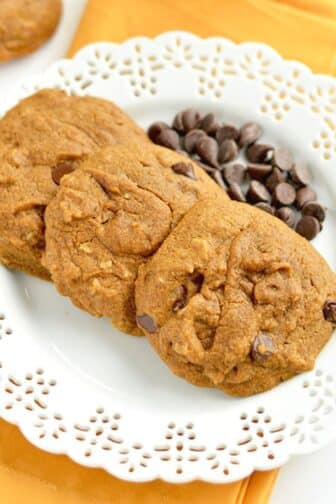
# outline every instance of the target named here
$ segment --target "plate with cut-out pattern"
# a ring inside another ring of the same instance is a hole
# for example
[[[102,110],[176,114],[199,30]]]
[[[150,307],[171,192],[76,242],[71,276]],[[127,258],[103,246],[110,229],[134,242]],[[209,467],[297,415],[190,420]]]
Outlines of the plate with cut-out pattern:
[[[212,482],[230,482],[246,476],[256,469],[267,470],[284,464],[291,455],[314,451],[336,437],[336,340],[333,336],[319,357],[314,370],[282,384],[269,392],[245,399],[231,398],[216,390],[199,389],[173,376],[156,356],[144,338],[128,337],[113,329],[108,319],[97,320],[73,307],[68,300],[58,295],[52,284],[0,268],[0,413],[3,418],[18,425],[26,437],[35,445],[50,452],[67,454],[74,460],[84,465],[104,468],[115,476],[132,481],[147,481],[158,477],[171,482],[182,482],[200,479]],[[318,197],[329,209],[323,232],[313,242],[335,270],[336,260],[334,243],[336,174],[333,166],[336,154],[336,81],[331,77],[313,74],[302,64],[284,60],[268,46],[256,43],[235,44],[222,38],[201,39],[188,33],[170,32],[154,39],[136,38],[123,44],[99,43],[83,48],[73,59],[57,61],[43,74],[28,77],[16,86],[1,104],[2,114],[21,99],[44,87],[57,87],[74,94],[92,95],[114,100],[145,128],[156,119],[171,121],[175,113],[183,107],[193,106],[205,112],[216,112],[219,119],[239,124],[254,119],[263,126],[266,141],[292,149],[296,158],[308,161],[314,173]]]

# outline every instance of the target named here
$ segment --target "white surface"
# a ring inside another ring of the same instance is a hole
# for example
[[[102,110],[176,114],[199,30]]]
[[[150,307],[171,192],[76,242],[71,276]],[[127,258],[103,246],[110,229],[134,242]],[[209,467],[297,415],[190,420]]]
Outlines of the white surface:
[[[0,335],[1,376],[0,414],[9,421],[17,423],[30,441],[45,450],[66,453],[81,464],[104,467],[116,476],[136,482],[159,478],[174,482],[201,479],[216,482],[226,482],[240,479],[256,469],[269,469],[283,464],[291,454],[312,452],[336,437],[336,337],[332,338],[319,357],[314,371],[297,377],[261,395],[243,399],[230,398],[218,391],[195,388],[172,375],[153,353],[145,339],[128,337],[112,328],[108,320],[98,320],[72,307],[69,301],[56,294],[53,285],[1,268],[0,273],[0,307],[5,317]],[[45,86],[60,87],[74,94],[88,94],[114,99],[144,127],[156,119],[171,120],[182,104],[194,106],[204,112],[216,111],[219,119],[240,124],[252,117],[264,127],[263,141],[291,147],[297,160],[308,160],[315,174],[315,186],[323,203],[332,208],[336,197],[336,175],[331,154],[336,148],[332,125],[326,122],[329,113],[336,113],[334,79],[312,75],[308,68],[294,62],[286,62],[270,48],[261,44],[235,44],[224,39],[203,40],[187,33],[171,32],[154,39],[138,38],[121,45],[109,43],[92,45],[81,51],[74,60],[60,60],[43,74],[25,78],[6,98],[5,108],[9,108],[21,98]],[[313,243],[335,269],[336,257],[334,244],[335,212],[329,211],[324,230]]]
[[[290,504],[300,502],[307,504],[330,504],[336,502],[336,489],[334,471],[334,467],[336,452],[336,445],[333,444],[312,455],[293,457],[282,469],[271,500],[271,504]],[[27,64],[29,59],[29,71],[42,71],[48,63],[64,54],[67,46],[66,40],[72,39],[70,35],[64,34],[61,29],[52,41],[44,48],[34,55],[18,62],[0,66],[0,73],[1,77],[0,88],[2,94],[7,91],[18,77],[27,73]],[[63,23],[65,30],[73,31],[80,14],[80,7],[85,2],[68,0]],[[73,308],[66,306],[65,313]]]
[[[336,454],[336,442],[328,447],[324,448],[317,453],[293,458],[282,468],[271,499],[269,504],[334,504],[336,500],[335,466]]]

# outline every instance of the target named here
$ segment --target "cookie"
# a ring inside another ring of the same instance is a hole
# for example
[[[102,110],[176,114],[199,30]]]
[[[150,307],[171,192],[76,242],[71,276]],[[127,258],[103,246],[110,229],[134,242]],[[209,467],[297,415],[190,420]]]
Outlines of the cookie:
[[[45,215],[46,231],[46,248],[44,264],[51,273],[52,279],[60,293],[70,297],[75,305],[97,316],[109,316],[118,328],[130,334],[140,334],[135,322],[134,285],[138,269],[159,247],[182,217],[199,199],[220,194],[221,190],[202,170],[197,164],[187,160],[183,155],[158,146],[141,144],[133,145],[129,144],[109,147],[101,151],[84,162],[76,173],[64,177],[57,194],[48,207]]]
[[[246,204],[219,200],[201,201],[190,210],[152,258],[140,267],[135,290],[137,322],[161,358],[175,374],[196,385],[219,388],[232,395],[245,396],[264,391],[297,374],[312,369],[317,356],[330,337],[336,320],[336,277],[324,260],[310,244],[278,219]]]
[[[61,17],[62,7],[61,0],[0,0],[0,61],[6,61],[33,52],[51,37],[57,26]]]
[[[48,279],[48,272],[41,264],[40,260],[44,245],[44,222],[43,217],[45,208],[56,192],[62,174],[75,169],[82,160],[103,146],[132,140],[150,143],[144,132],[125,114],[113,103],[93,97],[75,97],[58,90],[43,90],[24,100],[6,114],[0,122],[0,261],[6,265]]]

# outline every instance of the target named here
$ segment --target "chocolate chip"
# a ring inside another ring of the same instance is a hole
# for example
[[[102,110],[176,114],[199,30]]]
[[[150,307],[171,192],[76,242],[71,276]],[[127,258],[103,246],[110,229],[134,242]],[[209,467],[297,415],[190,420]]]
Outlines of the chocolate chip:
[[[256,143],[249,146],[246,151],[246,156],[249,161],[253,163],[269,163],[272,161],[274,149],[272,146],[265,144],[260,144]]]
[[[213,138],[209,137],[205,137],[200,139],[196,146],[196,152],[204,162],[209,164],[212,166],[218,166],[217,160],[218,150],[218,144]]]
[[[292,178],[294,182],[301,185],[306,186],[311,183],[312,179],[312,175],[306,164],[302,163],[295,163],[293,167],[290,172]]]
[[[317,236],[317,235],[320,231],[320,224],[318,220],[314,217],[310,216],[303,216],[299,221],[296,226],[296,230],[300,235],[304,237],[308,240],[311,240]]]
[[[307,215],[312,216],[319,220],[321,222],[325,221],[326,214],[325,209],[323,206],[316,202],[308,202],[303,206],[302,211],[302,215]]]
[[[325,303],[323,308],[323,312],[325,320],[332,323],[332,324],[336,324],[336,300],[328,299]]]
[[[228,194],[232,200],[238,201],[241,202],[246,202],[246,199],[242,190],[239,184],[234,182],[229,184],[228,193]]]
[[[260,202],[255,204],[255,207],[268,213],[272,215],[276,214],[275,213],[275,209],[269,204],[264,202]]]
[[[281,183],[286,181],[287,179],[287,174],[286,172],[282,172],[279,168],[275,167],[272,172],[267,179],[266,184],[267,188],[272,192],[273,192],[276,186]]]
[[[187,289],[184,285],[180,285],[178,289],[178,294],[177,298],[173,304],[172,309],[172,310],[174,313],[180,310],[186,306],[187,298]]]
[[[180,112],[178,113],[177,113],[173,121],[173,128],[176,130],[180,133],[184,133],[184,128],[182,116],[182,114],[184,113]]]
[[[288,207],[280,207],[276,212],[276,216],[288,225],[289,227],[294,228],[295,224],[295,211]]]
[[[196,110],[191,108],[182,112],[182,121],[185,133],[186,132],[188,132],[196,127],[201,117],[201,114]]]
[[[304,205],[308,203],[309,202],[316,201],[317,197],[316,193],[315,192],[312,188],[308,187],[303,187],[296,192],[296,204],[299,209],[302,209]]]
[[[239,163],[233,163],[235,164],[226,165],[223,169],[223,174],[225,179],[228,184],[230,184],[234,182],[239,184],[240,185],[243,183],[245,175],[246,170],[245,166]]]
[[[217,169],[215,169],[211,175],[212,177],[215,181],[222,189],[227,190],[227,187],[223,178],[223,176],[221,172]]]
[[[215,168],[208,165],[198,160],[194,160],[203,170],[210,174],[211,174],[215,173],[219,171],[218,168]]]
[[[41,238],[41,240],[40,238],[36,244],[36,248],[40,250],[44,250],[46,245],[45,239]]]
[[[214,135],[219,127],[218,122],[217,122],[214,114],[212,113],[208,113],[210,114],[205,115],[203,119],[199,122],[199,128],[201,129],[209,135]]]
[[[222,142],[219,148],[218,153],[218,160],[220,164],[225,163],[231,161],[237,157],[238,153],[238,147],[235,141],[231,139],[227,139]]]
[[[72,163],[68,162],[61,162],[52,168],[51,173],[52,180],[53,180],[55,184],[59,185],[62,178],[65,175],[72,172],[75,169]]]
[[[178,150],[179,148],[179,137],[178,133],[174,130],[170,128],[166,128],[161,131],[161,132],[157,134],[156,139],[156,143],[160,145],[161,145],[173,150]]]
[[[254,180],[250,183],[248,191],[247,196],[248,201],[254,203],[261,202],[265,202],[270,203],[271,199],[271,195],[266,187],[260,182],[256,180]]]
[[[289,171],[292,169],[293,165],[293,158],[290,152],[286,149],[282,148],[279,148],[274,151],[273,156],[273,164],[283,171]]]
[[[247,171],[251,179],[262,180],[268,175],[271,173],[272,169],[271,165],[265,164],[249,164],[247,167]]]
[[[190,163],[179,162],[171,166],[172,170],[177,174],[182,175],[191,179],[196,180],[198,180],[197,179],[195,175],[193,165]]]
[[[257,362],[261,362],[267,360],[275,351],[275,346],[272,338],[268,333],[260,332],[255,338],[252,344],[251,352],[251,356],[253,360]]]
[[[194,129],[187,133],[184,139],[184,147],[187,152],[191,154],[195,152],[197,144],[200,140],[200,139],[205,137],[206,135],[204,131],[199,129]]]
[[[219,145],[225,140],[229,140],[231,139],[237,141],[239,136],[239,130],[233,125],[227,124],[217,129],[216,134],[216,139]]]
[[[293,204],[296,198],[296,192],[294,188],[289,183],[283,182],[282,182],[275,187],[273,194],[273,200],[275,204],[284,205],[289,205]]]
[[[154,333],[157,329],[157,326],[155,321],[152,317],[147,314],[142,314],[144,315],[137,315],[136,318],[137,325],[141,328],[150,333]]]
[[[201,273],[196,271],[196,272],[193,273],[191,277],[191,280],[196,287],[198,289],[195,291],[200,292],[201,289],[204,281],[204,275]]]
[[[165,129],[169,129],[169,125],[164,122],[160,121],[158,122],[156,122],[151,125],[148,130],[148,135],[151,140],[155,143],[156,143],[156,139],[159,133],[160,133]]]
[[[262,133],[262,128],[257,123],[253,122],[249,122],[242,126],[240,130],[239,137],[239,146],[242,147],[249,145],[257,141],[260,137]]]

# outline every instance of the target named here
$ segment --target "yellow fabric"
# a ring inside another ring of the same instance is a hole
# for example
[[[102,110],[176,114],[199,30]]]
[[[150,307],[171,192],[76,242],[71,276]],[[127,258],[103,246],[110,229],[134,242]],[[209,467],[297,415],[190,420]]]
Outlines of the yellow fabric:
[[[152,37],[164,31],[175,30],[184,30],[193,32],[201,36],[224,36],[236,41],[260,41],[270,44],[286,58],[301,60],[317,72],[328,73],[336,73],[336,0],[126,0],[89,0],[88,6],[70,51],[71,55],[82,46],[95,41],[122,41],[130,37],[145,35]]]
[[[336,73],[335,45],[336,41],[336,0],[118,0],[90,0],[70,51],[70,55],[86,44],[96,41],[122,41],[130,37],[143,35],[154,36],[164,31],[175,30],[187,30],[203,36],[225,36],[236,41],[253,40],[267,42],[287,58],[301,60],[318,72]],[[0,502],[6,504],[171,504],[191,503],[196,504],[266,504],[278,472],[256,473],[241,482],[227,485],[212,485],[200,482],[182,485],[170,485],[160,481],[141,484],[132,484],[113,478],[102,470],[85,468],[75,464],[66,457],[47,454],[30,445],[15,427],[0,421]]]

